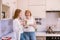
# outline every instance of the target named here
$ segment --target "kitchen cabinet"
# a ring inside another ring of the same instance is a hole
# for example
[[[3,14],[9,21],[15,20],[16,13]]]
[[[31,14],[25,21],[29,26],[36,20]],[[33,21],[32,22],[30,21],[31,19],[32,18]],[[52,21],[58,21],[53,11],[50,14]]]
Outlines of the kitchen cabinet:
[[[10,12],[10,7],[5,5],[2,5],[2,13],[1,17],[2,19],[9,18],[10,14],[9,16]]]
[[[9,6],[10,6],[10,0],[2,0],[2,4]]]
[[[46,0],[24,0],[26,1],[22,0],[18,0],[18,8],[24,10],[25,11],[27,9],[31,11],[33,16],[33,17],[40,18],[45,18],[46,16],[46,12],[45,14],[46,9],[45,11],[46,6],[46,2],[45,4]]]
[[[54,33],[56,34],[51,34],[39,32],[36,32],[36,36],[37,40],[60,40],[60,34]]]
[[[35,37],[38,39],[36,40],[46,40],[46,37],[40,36]]]
[[[37,18],[35,17],[40,18],[45,18],[46,16],[45,10],[45,6],[29,6],[29,8],[32,13],[33,17],[34,17]]]
[[[9,6],[11,6],[11,4],[16,4],[17,2],[17,0],[2,0],[2,4]]]
[[[46,12],[45,7],[46,9],[46,0],[29,0],[28,2],[28,6],[31,11],[33,15],[33,17],[41,18],[45,18],[46,16],[45,10]]]
[[[10,7],[8,9],[9,11],[7,16],[9,17],[7,18],[12,18],[14,12],[17,7],[17,0],[2,0],[2,4],[3,8],[2,6],[2,12],[4,9],[3,10],[4,5],[3,7],[4,4],[6,7]]]
[[[53,36],[55,34],[51,35],[50,34],[48,35],[47,33],[45,36],[36,36],[36,38],[37,40],[60,40],[60,36],[57,36],[57,35]],[[50,35],[50,36],[49,35]]]
[[[10,7],[16,8],[17,6],[17,0],[2,0],[2,4]]]
[[[60,40],[60,37],[56,36],[58,37],[53,36],[50,36],[46,37],[46,40]]]
[[[18,1],[17,4],[18,9],[22,9],[24,12],[27,8],[28,10],[28,0],[16,0]]]
[[[60,11],[60,0],[46,0],[46,10],[51,11]]]
[[[11,19],[14,14],[14,12],[17,8],[17,0],[9,0],[11,1],[10,4],[10,17]]]
[[[46,5],[46,0],[28,0],[28,4],[31,5]]]

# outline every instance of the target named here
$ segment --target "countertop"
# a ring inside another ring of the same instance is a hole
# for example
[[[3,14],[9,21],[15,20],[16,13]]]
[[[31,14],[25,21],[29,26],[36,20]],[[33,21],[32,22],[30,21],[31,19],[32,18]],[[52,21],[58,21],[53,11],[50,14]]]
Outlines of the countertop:
[[[36,36],[60,36],[60,34],[50,34],[43,32],[36,32]]]

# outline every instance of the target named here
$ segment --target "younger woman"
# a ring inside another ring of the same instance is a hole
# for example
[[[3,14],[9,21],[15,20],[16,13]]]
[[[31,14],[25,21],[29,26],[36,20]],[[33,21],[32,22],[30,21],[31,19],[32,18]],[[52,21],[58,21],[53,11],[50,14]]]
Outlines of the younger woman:
[[[13,19],[13,28],[15,36],[14,40],[15,39],[16,40],[20,40],[20,38],[23,38],[21,40],[24,40],[23,33],[23,27],[22,22],[23,24],[21,16],[22,12],[20,9],[16,9],[15,13],[13,17],[14,21]]]

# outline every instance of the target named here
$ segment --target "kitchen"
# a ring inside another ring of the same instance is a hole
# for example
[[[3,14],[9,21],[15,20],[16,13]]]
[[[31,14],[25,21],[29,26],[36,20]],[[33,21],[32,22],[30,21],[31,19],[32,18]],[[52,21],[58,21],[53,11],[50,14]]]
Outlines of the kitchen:
[[[37,31],[36,31],[37,40],[60,40],[60,5],[59,4],[60,4],[60,0],[26,0],[24,1],[24,0],[9,0],[9,1],[8,0],[1,0],[0,3],[2,5],[0,6],[0,14],[1,14],[1,16],[0,16],[1,18],[0,19],[3,20],[0,23],[5,20],[6,21],[7,19],[12,19],[13,14],[12,13],[14,13],[15,9],[17,9],[18,8],[23,10],[23,13],[26,9],[29,9],[32,13],[33,16],[36,19],[36,22],[37,22]],[[52,29],[53,33],[50,32],[50,33],[47,32],[48,30],[47,29],[49,29],[49,27],[51,27],[51,29]],[[12,36],[12,33],[5,36],[10,36],[11,35]],[[3,15],[6,15],[3,18],[2,13],[3,13]],[[5,32],[8,33],[8,32]],[[2,1],[2,3],[1,2]],[[3,12],[1,13],[1,12]],[[4,18],[6,18],[4,19]],[[4,22],[4,23],[6,23]],[[8,30],[8,28],[7,29]],[[6,9],[5,8],[6,8]],[[11,20],[10,21],[11,21]],[[7,22],[8,23],[8,22]],[[10,24],[11,25],[11,24]],[[1,28],[1,27],[0,27]],[[4,28],[3,28],[4,29]],[[1,32],[0,32],[1,33]]]

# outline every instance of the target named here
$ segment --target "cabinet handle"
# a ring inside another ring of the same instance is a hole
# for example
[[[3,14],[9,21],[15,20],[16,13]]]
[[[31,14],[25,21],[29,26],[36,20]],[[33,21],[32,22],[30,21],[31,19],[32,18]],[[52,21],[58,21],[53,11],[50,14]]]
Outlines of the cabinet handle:
[[[59,39],[59,38],[60,37],[56,38]]]
[[[56,40],[56,37],[55,38]]]
[[[54,39],[53,36],[52,39]]]

